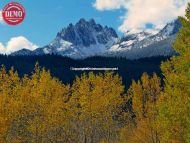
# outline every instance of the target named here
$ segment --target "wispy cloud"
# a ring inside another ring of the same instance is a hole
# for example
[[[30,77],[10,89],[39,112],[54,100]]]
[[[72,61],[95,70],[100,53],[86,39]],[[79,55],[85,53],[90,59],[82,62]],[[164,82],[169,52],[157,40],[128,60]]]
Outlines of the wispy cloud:
[[[96,0],[94,4],[93,5],[96,9],[100,11],[118,9],[122,8],[126,9],[126,14],[121,16],[123,21],[122,25],[118,28],[121,32],[125,32],[129,30],[137,31],[146,29],[146,24],[149,23],[153,24],[155,28],[154,30],[160,28],[167,23],[171,21],[179,16],[183,16],[185,14],[185,10],[188,2],[190,2],[190,0]]]
[[[0,23],[3,23],[2,11],[0,9]]]
[[[124,4],[125,6],[126,0],[96,0],[96,1],[93,5],[95,8],[101,11],[108,10],[118,9],[122,7]]]
[[[17,36],[19,37],[14,37],[9,40],[6,44],[4,44],[0,42],[0,53],[3,54],[9,54],[16,51],[23,49],[35,50],[35,49],[39,47],[40,46],[38,46],[35,44],[31,42],[26,38],[23,36]]]

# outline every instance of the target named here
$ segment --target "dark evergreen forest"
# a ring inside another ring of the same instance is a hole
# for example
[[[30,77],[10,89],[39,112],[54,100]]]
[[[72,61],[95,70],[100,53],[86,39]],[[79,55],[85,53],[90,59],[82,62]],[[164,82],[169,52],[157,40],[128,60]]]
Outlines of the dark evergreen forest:
[[[36,63],[39,63],[40,66],[45,68],[46,70],[50,70],[52,76],[59,78],[63,83],[72,83],[76,76],[80,76],[85,71],[73,71],[70,69],[71,67],[80,68],[86,67],[101,68],[105,67],[108,68],[118,68],[118,71],[114,71],[117,73],[122,77],[123,83],[128,88],[130,84],[131,86],[131,82],[133,79],[135,80],[139,79],[144,72],[146,72],[151,75],[155,72],[157,74],[162,77],[160,67],[161,62],[165,61],[170,58],[168,57],[157,57],[147,58],[136,60],[128,60],[124,58],[120,58],[98,57],[93,57],[85,59],[80,60],[76,60],[65,57],[55,55],[33,56],[7,56],[1,55],[0,58],[0,65],[4,65],[7,69],[8,71],[12,66],[18,72],[20,76],[22,76],[26,74],[30,75],[34,68]],[[95,71],[95,73],[98,72],[102,72],[100,71]]]

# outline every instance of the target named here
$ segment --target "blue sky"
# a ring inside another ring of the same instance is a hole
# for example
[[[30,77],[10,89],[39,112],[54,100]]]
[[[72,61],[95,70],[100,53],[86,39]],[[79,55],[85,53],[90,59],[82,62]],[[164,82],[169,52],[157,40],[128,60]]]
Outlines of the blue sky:
[[[12,37],[23,36],[25,37],[37,45],[42,46],[47,44],[56,37],[57,32],[70,23],[76,23],[80,18],[84,18],[88,19],[93,18],[99,23],[113,27],[117,30],[119,25],[123,22],[118,17],[124,13],[123,9],[110,11],[101,12],[92,7],[94,0],[49,0],[43,1],[23,0],[17,1],[24,6],[26,10],[26,17],[23,23],[17,26],[10,26],[6,24],[0,24],[0,42],[5,43]],[[11,1],[4,0],[0,4],[1,10],[5,4]]]
[[[61,29],[65,27],[70,23],[75,23],[81,18],[89,19],[93,18],[97,21],[95,22],[112,27],[116,30],[119,35],[122,35],[128,31],[131,31],[131,33],[137,32],[145,30],[152,32],[156,32],[168,23],[180,16],[184,15],[187,4],[190,0],[13,0],[20,3],[25,7],[26,11],[26,17],[22,24],[15,26],[10,26],[4,23],[0,13],[0,53],[10,53],[24,48],[32,50],[50,43],[54,39],[56,35]],[[0,12],[5,5],[12,1],[6,0],[1,0],[0,7]]]

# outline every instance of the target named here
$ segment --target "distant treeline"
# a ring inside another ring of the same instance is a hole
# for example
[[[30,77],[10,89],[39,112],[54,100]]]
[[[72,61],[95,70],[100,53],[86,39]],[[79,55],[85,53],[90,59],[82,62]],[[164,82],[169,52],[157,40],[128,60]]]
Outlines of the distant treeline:
[[[142,73],[146,72],[151,75],[154,72],[161,76],[161,72],[160,67],[161,62],[166,60],[170,58],[168,57],[157,57],[147,58],[136,60],[128,60],[124,58],[120,58],[98,57],[93,57],[85,59],[80,60],[76,60],[65,57],[55,55],[33,56],[6,56],[0,55],[0,65],[4,65],[9,70],[12,66],[17,71],[21,77],[25,74],[31,74],[31,72],[34,68],[36,63],[38,62],[41,67],[45,67],[46,69],[51,71],[52,76],[59,78],[64,83],[72,83],[75,78],[75,77],[80,75],[85,72],[79,71],[73,71],[69,68],[73,67],[78,68],[88,67],[103,68],[103,67],[110,68],[117,68],[120,70],[116,71],[122,78],[123,83],[127,86],[128,88],[131,83],[132,79],[136,79],[135,80],[139,79],[142,74]]]

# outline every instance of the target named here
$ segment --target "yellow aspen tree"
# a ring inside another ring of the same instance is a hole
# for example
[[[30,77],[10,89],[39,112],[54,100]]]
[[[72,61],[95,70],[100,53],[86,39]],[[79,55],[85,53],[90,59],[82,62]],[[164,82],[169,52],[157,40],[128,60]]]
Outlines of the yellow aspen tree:
[[[73,136],[67,136],[69,128],[67,122],[70,118],[69,106],[67,105],[69,100],[67,99],[69,98],[70,86],[62,84],[58,79],[52,77],[49,72],[44,69],[37,67],[31,76],[25,76],[21,79],[19,79],[17,73],[11,70],[9,73],[5,74],[6,78],[3,82],[7,86],[9,90],[2,91],[5,98],[0,98],[1,107],[0,111],[2,114],[0,119],[5,119],[0,122],[2,126],[3,125],[1,129],[3,133],[2,138],[2,142],[35,142],[44,143],[53,141],[58,142],[73,142]]]
[[[122,95],[124,91],[124,88],[121,81],[121,78],[117,75],[107,72],[109,73],[100,74],[96,74],[98,75],[91,73],[82,75],[81,77],[76,78],[76,80],[73,85],[73,93],[71,99],[71,100],[76,101],[76,105],[78,105],[78,119],[80,122],[82,134],[81,137],[82,137],[81,142],[96,142],[100,140],[101,138],[105,138],[108,141],[112,139],[113,127],[113,117],[122,101]]]
[[[190,105],[190,50],[190,4],[188,4],[188,6],[186,10],[186,16],[184,17],[179,17],[180,23],[181,21],[182,26],[173,45],[174,50],[179,54],[175,56],[174,56],[169,60],[163,63],[161,67],[163,72],[165,85],[164,92],[162,100],[160,107],[160,124],[163,130],[162,138],[162,142],[175,142],[186,143],[190,142],[190,111],[189,113]]]
[[[141,76],[141,80],[137,81],[138,82],[133,81],[131,86],[128,92],[129,96],[132,96],[132,102],[133,110],[136,116],[135,119],[136,124],[133,126],[128,125],[121,130],[121,142],[129,142],[134,143],[138,142],[140,143],[149,142],[160,143],[159,133],[157,121],[158,113],[158,103],[162,89],[161,86],[161,81],[159,77],[155,74],[154,73],[152,77],[145,73]],[[127,136],[125,138],[124,134],[125,135]]]

